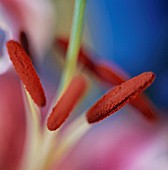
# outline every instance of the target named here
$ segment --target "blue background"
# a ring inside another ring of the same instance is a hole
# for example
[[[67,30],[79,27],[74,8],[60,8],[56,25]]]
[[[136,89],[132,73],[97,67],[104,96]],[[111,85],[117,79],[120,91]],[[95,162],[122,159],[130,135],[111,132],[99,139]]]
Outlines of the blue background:
[[[114,62],[121,67],[132,76],[133,76],[145,71],[152,71],[156,73],[157,77],[155,82],[152,86],[148,92],[157,106],[168,109],[168,89],[167,85],[168,81],[168,0],[92,0],[88,1],[87,8],[87,14],[86,18],[89,26],[90,34],[94,47],[99,56],[105,60]]]

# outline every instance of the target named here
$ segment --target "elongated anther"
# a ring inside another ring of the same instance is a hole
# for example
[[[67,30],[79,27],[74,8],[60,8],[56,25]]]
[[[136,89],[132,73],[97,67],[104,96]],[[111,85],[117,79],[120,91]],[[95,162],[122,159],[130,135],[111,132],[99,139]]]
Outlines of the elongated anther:
[[[58,102],[53,109],[48,119],[47,123],[48,129],[52,131],[55,130],[60,127],[67,118],[73,109],[79,101],[82,96],[83,96],[85,91],[86,91],[87,86],[87,82],[85,76],[81,74],[77,75],[73,78],[68,87],[63,94]]]
[[[89,123],[92,123],[97,122],[105,118],[113,113],[117,111],[127,103],[131,101],[135,98],[141,93],[148,87],[150,86],[153,81],[154,81],[155,77],[154,73],[150,72],[145,72],[117,86],[111,90],[106,94],[99,100],[88,110],[87,115],[87,119]]]
[[[118,85],[125,82],[128,78],[128,76],[123,74],[124,73],[117,72],[110,67],[104,64],[98,63],[100,64],[95,64],[94,70],[97,75],[103,80],[108,83],[112,85]],[[153,121],[157,119],[157,113],[156,108],[155,108],[153,103],[150,100],[145,94],[142,94],[138,96],[134,100],[130,101],[130,104],[140,111],[143,115],[144,117],[150,121]]]
[[[81,47],[79,51],[78,60],[79,63],[83,65],[83,66],[88,68],[92,70],[94,67],[94,63],[88,56],[84,51],[82,47]],[[61,38],[57,38],[56,41],[56,45],[60,48],[64,55],[63,56],[64,58],[68,47],[68,39]]]
[[[113,67],[106,65],[108,64],[100,63],[95,63],[95,65],[93,69],[94,73],[102,80],[107,83],[108,83],[114,86],[115,85],[119,85],[129,79],[129,77],[121,71],[120,71],[116,69],[111,68]]]
[[[86,67],[96,75],[102,82],[107,83],[113,86],[115,85],[119,85],[129,79],[129,76],[122,71],[122,70],[114,68],[106,64],[98,62],[94,62],[91,58],[85,51],[82,46],[79,53],[78,60],[79,62]],[[154,106],[154,105],[150,100],[145,94],[144,94],[137,96],[136,100],[133,100],[129,103],[133,106],[142,113],[142,114],[147,120],[152,121],[157,119],[157,110]],[[56,40],[56,43],[59,48],[62,49],[62,51],[65,55],[68,45],[68,39],[58,37]]]
[[[11,40],[7,42],[7,47],[10,58],[13,64],[18,75],[22,81],[30,95],[34,101],[38,106],[44,106],[46,103],[46,98],[39,78],[35,70],[29,57],[25,51],[19,43],[13,40]]]

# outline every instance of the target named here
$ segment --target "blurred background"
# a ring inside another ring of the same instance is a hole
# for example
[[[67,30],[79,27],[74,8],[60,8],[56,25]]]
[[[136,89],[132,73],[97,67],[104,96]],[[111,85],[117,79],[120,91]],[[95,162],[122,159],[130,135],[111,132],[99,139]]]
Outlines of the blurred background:
[[[164,113],[168,114],[168,90],[167,86],[168,80],[168,0],[88,0],[86,7],[84,33],[82,39],[82,44],[95,61],[100,60],[109,63],[114,63],[127,73],[132,77],[146,71],[153,71],[156,75],[156,80],[146,92],[159,110],[159,114]],[[63,170],[94,170],[102,170],[106,169],[111,170],[127,170],[126,165],[130,165],[132,169],[128,166],[128,170],[166,170],[168,166],[168,156],[167,119],[162,119],[158,122],[152,125],[135,114],[138,111],[128,105],[117,113],[101,123],[96,124],[77,145],[73,151],[69,153],[58,169]],[[0,5],[0,25],[3,20],[12,20],[15,24],[11,23],[10,28],[18,37],[18,30],[23,29],[27,34],[32,54],[33,63],[41,79],[45,89],[48,101],[46,107],[42,110],[44,117],[58,86],[64,63],[55,47],[55,37],[69,37],[71,28],[74,5],[74,0],[53,0],[49,1],[41,0],[2,0],[6,12],[1,17],[1,2]],[[0,160],[6,166],[9,161],[10,156],[11,169],[13,170],[13,164],[17,150],[19,156],[16,165],[20,160],[22,149],[18,150],[18,141],[22,142],[25,137],[24,109],[20,88],[19,80],[9,62],[1,61],[5,55],[9,59],[7,54],[4,55],[5,44],[9,37],[6,30],[2,27],[0,30],[0,70],[1,77],[0,86],[0,114],[2,115],[0,121],[0,135],[4,136],[0,138],[0,158],[6,157]],[[89,76],[92,83],[89,93],[74,112],[80,114],[96,101],[100,95],[107,90],[99,81],[95,81],[94,76],[88,71]],[[70,121],[75,119],[72,115],[65,124]],[[17,141],[16,135],[20,136],[22,139]],[[13,109],[11,115],[11,110],[15,105],[16,109]],[[5,74],[9,67],[9,73]],[[4,143],[6,147],[2,150]],[[6,123],[10,119],[11,123]],[[18,120],[17,116],[22,117]],[[13,83],[13,88],[10,87]]]
[[[148,92],[156,105],[166,110],[168,109],[168,91],[167,87],[168,79],[168,12],[168,0],[152,0],[148,1],[144,0],[131,0],[127,1],[123,0],[89,0],[87,4],[86,17],[86,25],[84,31],[84,40],[89,47],[97,54],[96,57],[98,57],[109,62],[111,61],[115,63],[132,76],[133,76],[145,71],[151,71],[155,72],[157,77],[155,82]],[[57,7],[57,30],[58,34],[64,35],[68,36],[71,23],[73,4],[71,0],[59,0],[55,2]]]

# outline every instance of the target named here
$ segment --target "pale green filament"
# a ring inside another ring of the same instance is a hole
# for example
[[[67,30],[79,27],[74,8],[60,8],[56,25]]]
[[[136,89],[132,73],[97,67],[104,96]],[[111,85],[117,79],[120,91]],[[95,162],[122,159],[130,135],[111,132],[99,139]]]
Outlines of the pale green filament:
[[[84,17],[84,13],[86,4],[86,0],[76,0],[75,3],[75,8],[74,12],[72,25],[71,32],[70,36],[68,49],[67,51],[65,63],[65,68],[62,77],[59,90],[60,90],[61,93],[65,90],[75,73],[76,72],[78,55],[80,47],[80,45],[83,29]]]
[[[82,126],[77,132],[72,130],[73,132],[71,137],[67,134],[67,144],[66,142],[62,145],[58,144],[55,140],[57,136],[59,131],[53,132],[49,132],[45,126],[44,131],[45,132],[41,133],[40,128],[40,118],[39,111],[27,91],[23,88],[27,113],[28,129],[27,144],[25,150],[26,155],[25,155],[21,169],[25,168],[33,170],[39,169],[44,170],[42,169],[47,169],[50,165],[55,159],[55,148],[57,143],[60,147],[59,151],[57,155],[57,160],[59,160],[64,154],[66,148],[69,149],[73,145],[73,141],[76,142],[79,138],[74,139],[74,135],[80,137],[79,132],[82,136],[88,128],[88,125]],[[75,7],[71,32],[69,45],[66,57],[65,66],[59,88],[59,95],[54,101],[54,105],[60,96],[64,92],[75,73],[77,68],[77,61],[80,45],[83,29],[84,14],[86,2],[86,0],[75,0]],[[50,112],[52,108],[48,111]],[[53,105],[50,106],[53,107]]]
[[[61,156],[62,160],[64,156],[66,156],[65,152],[66,153],[68,153],[81,138],[87,133],[91,126],[87,121],[85,117],[85,111],[84,113],[69,125],[65,129],[59,141],[59,142],[56,147],[57,152],[55,152],[54,159],[54,160],[57,164],[60,160],[59,159]]]
[[[84,17],[84,13],[86,4],[86,0],[75,0],[75,7],[71,32],[69,44],[65,62],[65,66],[61,80],[61,84],[60,82],[58,93],[59,91],[59,95],[54,98],[51,107],[53,107],[53,106],[62,94],[69,84],[75,73],[77,68],[77,62],[80,45],[83,29]],[[56,132],[49,132],[45,127],[43,137],[42,150],[39,155],[42,159],[40,160],[41,164],[41,169],[45,169],[49,166],[48,163],[52,163],[53,159],[54,159],[55,153],[53,153],[55,146],[56,143],[54,143],[58,133],[58,129]],[[51,112],[52,108],[50,108],[49,110],[49,114]],[[61,155],[59,154],[60,157],[57,159],[60,159]],[[61,151],[59,153],[63,154]]]
[[[83,29],[84,19],[84,15],[86,3],[86,0],[75,0],[75,5],[74,9],[73,20],[70,37],[69,44],[66,56],[65,65],[65,66],[61,79],[58,90],[58,93],[54,97],[51,105],[47,115],[49,115],[51,112],[54,106],[62,94],[67,87],[75,73],[77,68],[77,62],[80,45]]]
[[[33,160],[35,160],[40,149],[41,142],[42,136],[40,129],[40,111],[36,105],[35,104],[28,92],[26,91],[25,87],[22,86],[22,89],[24,100],[26,111],[27,128],[26,133],[27,134],[26,139],[25,150],[23,160],[23,164],[21,165],[21,169],[25,169],[26,168],[27,170],[31,169],[34,170],[36,166],[36,161]]]

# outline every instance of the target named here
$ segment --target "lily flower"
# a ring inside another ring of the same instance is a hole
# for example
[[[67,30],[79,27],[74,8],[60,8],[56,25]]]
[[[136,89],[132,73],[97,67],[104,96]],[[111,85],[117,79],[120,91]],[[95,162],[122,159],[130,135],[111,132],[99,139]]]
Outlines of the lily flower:
[[[90,127],[89,123],[93,123],[105,118],[109,115],[117,111],[129,101],[133,99],[148,87],[153,81],[155,76],[152,72],[147,72],[133,78],[123,83],[110,91],[106,94],[87,111],[87,120],[83,117],[79,119],[75,120],[66,128],[65,128],[61,137],[57,136],[59,133],[60,126],[62,125],[85,92],[86,91],[87,83],[85,76],[81,74],[75,76],[69,84],[67,88],[63,93],[58,102],[53,109],[48,119],[48,130],[54,130],[58,129],[57,134],[49,133],[45,130],[40,130],[40,126],[38,123],[39,110],[37,109],[36,105],[41,107],[46,104],[46,99],[43,88],[40,82],[40,80],[34,69],[30,59],[21,45],[21,44],[13,40],[7,42],[8,53],[18,75],[22,81],[27,91],[24,92],[25,96],[25,104],[27,112],[32,112],[32,116],[33,124],[28,121],[28,126],[32,125],[34,128],[32,133],[31,128],[33,127],[29,127],[29,138],[31,139],[28,143],[27,149],[25,151],[25,156],[23,160],[24,164],[30,169],[35,169],[40,166],[40,169],[47,169],[53,164],[53,160],[58,159],[59,162],[63,156],[64,158],[65,148],[70,149],[78,138],[83,133]],[[38,155],[38,160],[31,159]],[[58,137],[58,143],[55,143],[55,138]],[[39,165],[39,160],[41,163],[41,159],[45,162]],[[49,145],[47,145],[46,140],[49,141]],[[55,154],[52,153],[55,148]],[[67,134],[68,130],[72,131]]]
[[[149,165],[142,159],[144,155],[150,160],[151,165],[155,159],[150,159],[152,152],[156,156],[160,155],[166,147],[166,143],[161,141],[167,140],[165,129],[167,129],[166,125],[162,127],[159,119],[150,122],[140,118],[137,114],[132,114],[128,112],[138,112],[128,107],[128,111],[123,108],[127,103],[132,102],[154,82],[156,75],[152,72],[145,72],[127,80],[120,77],[118,80],[118,72],[114,72],[114,76],[108,76],[112,69],[93,62],[93,66],[89,68],[102,80],[107,80],[111,79],[117,82],[115,87],[110,89],[103,95],[89,106],[85,107],[83,114],[78,104],[84,104],[86,97],[92,97],[92,74],[85,72],[76,66],[76,59],[80,46],[81,30],[75,30],[81,26],[83,19],[80,22],[77,17],[83,18],[84,10],[84,1],[77,0],[75,8],[79,10],[75,16],[79,22],[74,22],[78,24],[72,32],[80,35],[72,37],[67,57],[65,61],[65,66],[60,87],[52,102],[49,100],[47,92],[31,60],[32,48],[27,48],[27,44],[33,46],[33,41],[27,39],[27,35],[21,30],[21,39],[12,37],[7,40],[3,51],[6,51],[15,71],[17,76],[12,72],[7,72],[0,76],[0,89],[2,89],[0,100],[1,129],[0,138],[0,169],[13,170],[36,170],[65,169],[63,170],[78,169],[86,169],[84,170],[96,169],[100,170],[105,169],[128,170],[139,169],[144,170],[149,169]],[[141,110],[145,112],[145,117],[148,121],[155,117],[155,112],[149,113],[144,109]],[[48,102],[50,106],[45,114],[45,119],[42,124],[42,110]],[[162,159],[157,167],[161,165],[167,166],[166,162]],[[78,107],[80,111],[80,115],[75,115],[74,111]],[[74,44],[76,51],[70,52]],[[107,77],[103,75],[103,71],[107,71]],[[165,152],[164,158],[168,157]],[[89,58],[87,62],[92,62]],[[115,114],[118,110],[120,114]],[[159,140],[159,145],[156,144]],[[140,106],[138,108],[141,112]]]

